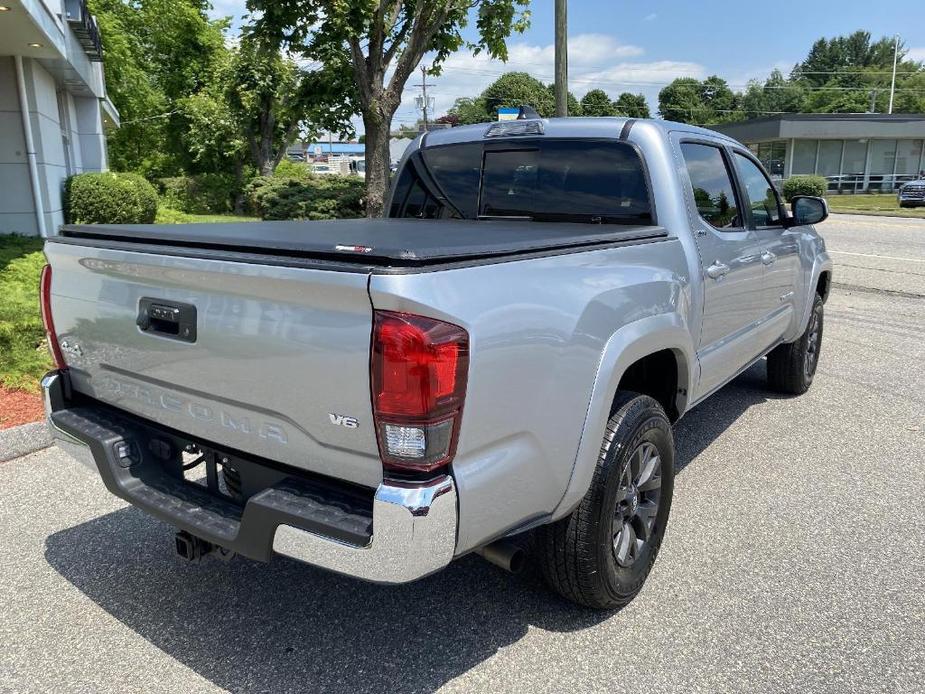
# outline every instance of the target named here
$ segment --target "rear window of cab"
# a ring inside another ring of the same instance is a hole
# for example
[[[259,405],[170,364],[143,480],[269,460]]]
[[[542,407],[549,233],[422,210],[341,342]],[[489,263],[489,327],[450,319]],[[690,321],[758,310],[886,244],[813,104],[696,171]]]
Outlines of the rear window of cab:
[[[522,140],[466,143],[425,148],[409,158],[396,183],[390,217],[477,219],[513,218],[540,221],[569,221],[599,223],[648,224],[653,220],[649,189],[642,160],[634,147],[623,141],[559,140]]]

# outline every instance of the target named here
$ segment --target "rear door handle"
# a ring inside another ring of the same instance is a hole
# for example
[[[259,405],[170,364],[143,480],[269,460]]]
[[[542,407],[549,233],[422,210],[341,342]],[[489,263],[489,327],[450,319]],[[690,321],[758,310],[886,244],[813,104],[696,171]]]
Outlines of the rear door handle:
[[[770,265],[774,263],[776,259],[776,255],[768,251],[764,251],[761,256],[762,263],[766,265]]]
[[[725,276],[729,271],[729,266],[717,260],[707,268],[707,272],[708,276],[714,279],[719,279]]]

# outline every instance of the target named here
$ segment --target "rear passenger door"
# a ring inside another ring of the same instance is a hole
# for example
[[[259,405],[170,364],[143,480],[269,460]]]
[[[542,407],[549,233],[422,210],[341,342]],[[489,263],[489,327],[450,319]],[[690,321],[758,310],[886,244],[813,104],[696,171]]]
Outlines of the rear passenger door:
[[[700,256],[704,298],[701,332],[698,353],[701,369],[699,396],[706,395],[732,377],[757,355],[748,337],[764,313],[762,268],[759,243],[755,232],[747,228],[747,222],[733,175],[729,152],[721,145],[710,141],[680,140],[680,150],[690,183],[692,227]]]
[[[802,295],[798,238],[802,230],[798,227],[792,230],[783,227],[784,211],[778,192],[762,168],[749,153],[735,149],[733,156],[743,194],[747,199],[749,227],[755,231],[760,245],[761,258],[764,269],[764,280],[763,313],[768,321],[774,321],[780,328],[776,332],[770,324],[766,339],[773,343],[787,331],[798,297]]]

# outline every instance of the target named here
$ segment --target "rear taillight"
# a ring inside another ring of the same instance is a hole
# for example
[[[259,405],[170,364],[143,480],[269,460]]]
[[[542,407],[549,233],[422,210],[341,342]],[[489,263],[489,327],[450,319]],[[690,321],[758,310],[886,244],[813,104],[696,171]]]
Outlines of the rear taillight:
[[[55,367],[63,370],[67,365],[63,358],[54,325],[51,309],[51,292],[52,270],[50,265],[46,264],[42,270],[40,280],[40,297],[41,313],[49,351],[54,361]]]
[[[461,327],[441,321],[412,314],[376,311],[374,317],[371,369],[373,409],[381,459],[385,468],[406,471],[431,471],[449,464],[454,456],[466,390],[469,356],[468,333]]]

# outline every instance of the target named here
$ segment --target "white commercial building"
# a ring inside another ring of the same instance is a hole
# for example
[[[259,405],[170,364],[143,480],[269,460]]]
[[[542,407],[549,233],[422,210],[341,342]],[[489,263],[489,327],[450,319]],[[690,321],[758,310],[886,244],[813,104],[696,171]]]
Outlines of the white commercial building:
[[[908,181],[919,178],[925,168],[925,114],[811,114],[793,113],[718,125],[709,127],[736,139],[749,146],[773,176],[779,180],[802,174],[815,174],[827,178],[829,193],[892,192]]]
[[[86,0],[0,0],[0,234],[53,235],[63,220],[63,186],[67,177],[75,173],[107,170],[105,130],[118,125],[118,114],[106,96],[100,39],[96,23],[87,10]]]

